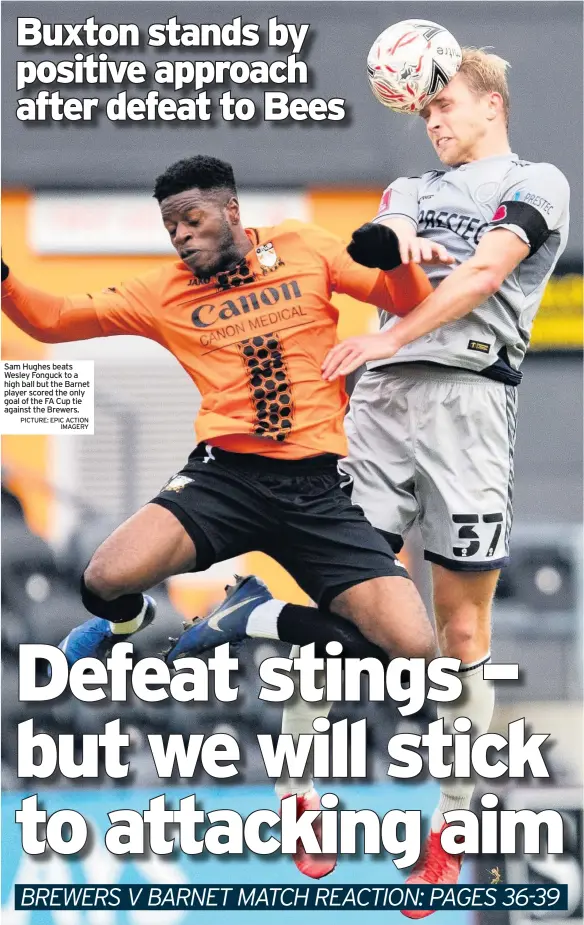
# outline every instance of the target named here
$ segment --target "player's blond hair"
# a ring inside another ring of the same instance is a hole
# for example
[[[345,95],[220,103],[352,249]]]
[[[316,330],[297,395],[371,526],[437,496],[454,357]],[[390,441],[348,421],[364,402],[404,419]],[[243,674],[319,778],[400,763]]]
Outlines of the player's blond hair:
[[[480,95],[491,92],[499,93],[502,97],[505,122],[508,127],[509,122],[510,100],[507,79],[507,70],[510,66],[508,62],[499,56],[474,47],[463,47],[462,52],[462,62],[458,73],[462,76],[473,91]]]

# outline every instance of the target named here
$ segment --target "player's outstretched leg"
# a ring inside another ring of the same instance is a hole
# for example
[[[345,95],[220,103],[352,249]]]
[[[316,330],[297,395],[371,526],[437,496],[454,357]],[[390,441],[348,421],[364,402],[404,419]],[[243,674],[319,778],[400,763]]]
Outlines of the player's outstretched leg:
[[[413,583],[409,579],[398,576],[386,576],[360,582],[334,598],[330,606],[334,613],[330,617],[352,626],[357,633],[357,626],[387,652],[407,657],[432,658],[435,653],[434,636],[421,599]],[[300,734],[314,734],[312,724],[317,717],[328,716],[332,705],[330,702],[309,703],[296,696],[284,704],[282,727],[282,734],[292,734],[296,739]],[[283,778],[277,782],[276,791],[281,798],[288,793],[297,793],[299,811],[320,807],[320,801],[314,789],[311,768],[306,768],[302,779]],[[293,858],[299,870],[307,876],[318,879],[332,872],[337,864],[335,855],[308,855],[301,845]],[[323,678],[315,681],[320,687],[325,682]],[[318,838],[318,819],[314,827]],[[294,679],[298,695],[298,678]],[[377,648],[374,643],[366,642],[373,648]]]
[[[70,665],[84,657],[103,657],[115,642],[124,640],[152,623],[157,612],[154,600],[142,592],[173,575],[193,569],[195,565],[195,548],[192,540],[172,513],[157,504],[148,504],[117,528],[96,551],[83,575],[81,583],[81,596],[84,606],[95,616],[70,632],[60,645]]]
[[[467,717],[471,722],[472,741],[488,732],[494,709],[494,691],[492,682],[484,679],[483,668],[490,658],[490,613],[499,571],[475,572],[458,572],[433,564],[434,604],[439,644],[442,655],[460,659],[461,663],[459,674],[462,686],[462,694],[456,701],[438,705],[438,717],[444,719],[444,732],[456,735],[453,724],[458,717]],[[440,800],[432,817],[431,828],[421,856],[406,883],[455,884],[458,880],[463,861],[463,855],[450,855],[441,847],[441,835],[446,825],[444,814],[452,810],[466,810],[470,808],[475,783],[467,779],[448,778],[441,783]],[[419,912],[414,910],[402,912],[409,918],[421,918],[430,915],[431,911]]]
[[[292,671],[295,688],[294,696],[284,704],[281,735],[293,735],[296,741],[300,734],[314,734],[313,721],[318,716],[327,717],[332,706],[331,702],[321,701],[317,704],[305,701],[300,697],[299,676],[298,671]],[[297,818],[306,810],[320,809],[320,798],[314,787],[311,760],[309,760],[301,778],[295,778],[286,773],[276,782],[275,790],[279,801],[293,794],[297,796]],[[302,874],[313,879],[320,879],[336,869],[337,855],[308,854],[300,841],[292,858],[298,869]],[[324,687],[325,675],[324,671],[316,671],[315,676],[315,686]],[[322,826],[320,816],[312,825],[320,844]],[[299,646],[293,646],[289,657],[294,658],[300,654]]]
[[[367,634],[366,644],[381,653],[383,658],[387,659],[387,653],[429,659],[436,653],[434,636],[421,599],[413,583],[407,578],[399,576],[386,576],[360,582],[333,598],[330,618],[345,626],[349,625],[363,640]],[[327,716],[331,708],[330,702],[309,703],[296,696],[284,704],[282,732],[296,736],[314,733],[312,724],[317,717]],[[297,867],[307,876],[318,878],[333,871],[336,859],[332,856],[312,855],[300,850],[294,858]],[[301,797],[314,793],[311,769],[307,767],[301,779],[283,778],[277,782],[276,791],[281,798],[288,793],[295,793]],[[313,611],[313,627],[320,619],[320,613]],[[324,682],[318,680],[319,687]],[[297,677],[295,683],[298,690]]]
[[[254,575],[241,577],[237,576],[234,585],[226,588],[226,598],[205,618],[199,618],[186,626],[185,630],[166,655],[169,664],[184,656],[197,656],[226,642],[238,643],[248,638],[262,638],[282,641],[301,646],[315,642],[316,655],[321,656],[326,654],[325,647],[329,641],[341,641],[345,655],[358,658],[375,657],[387,662],[388,657],[386,652],[366,639],[357,627],[343,617],[303,605],[290,604],[274,599],[265,584]]]

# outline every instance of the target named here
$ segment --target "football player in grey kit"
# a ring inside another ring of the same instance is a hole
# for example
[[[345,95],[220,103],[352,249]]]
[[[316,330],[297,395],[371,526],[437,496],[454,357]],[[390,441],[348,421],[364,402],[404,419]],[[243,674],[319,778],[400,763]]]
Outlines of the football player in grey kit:
[[[464,49],[461,70],[421,113],[430,140],[445,169],[396,180],[385,190],[375,222],[390,226],[399,236],[402,260],[424,263],[430,259],[429,240],[443,245],[456,262],[425,266],[435,291],[403,320],[381,314],[381,333],[350,338],[331,350],[322,370],[327,380],[348,374],[367,362],[367,369],[353,392],[347,424],[351,456],[341,464],[353,481],[353,499],[398,552],[413,521],[419,520],[427,560],[431,561],[437,634],[442,655],[460,659],[463,696],[458,703],[439,705],[447,730],[458,715],[470,718],[474,738],[488,731],[494,704],[492,685],[482,675],[490,654],[490,611],[500,568],[507,563],[512,514],[513,456],[520,365],[528,345],[532,324],[547,281],[567,242],[569,189],[565,176],[551,164],[530,162],[511,152],[508,136],[509,99],[504,60],[476,49]],[[428,841],[410,882],[454,883],[458,877],[462,856],[449,856],[439,844],[444,812],[469,808],[473,783],[449,778],[443,782]],[[361,248],[357,233],[350,248],[353,258],[374,266],[378,256]],[[408,917],[421,917],[430,913],[408,912]]]

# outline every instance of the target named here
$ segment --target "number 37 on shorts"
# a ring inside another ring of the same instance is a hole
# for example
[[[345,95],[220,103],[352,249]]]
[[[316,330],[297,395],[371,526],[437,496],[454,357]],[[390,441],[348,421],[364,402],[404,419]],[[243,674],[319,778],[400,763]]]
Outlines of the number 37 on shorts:
[[[470,559],[476,555],[483,559],[492,559],[496,556],[504,523],[504,514],[496,512],[480,515],[475,513],[463,514],[452,514],[452,520],[458,541],[453,545],[452,552],[453,556],[460,559]]]

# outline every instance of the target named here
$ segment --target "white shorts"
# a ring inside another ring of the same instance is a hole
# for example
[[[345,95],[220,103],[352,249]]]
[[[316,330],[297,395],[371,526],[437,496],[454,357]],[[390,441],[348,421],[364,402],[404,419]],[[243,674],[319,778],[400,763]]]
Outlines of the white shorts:
[[[452,570],[481,571],[497,569],[507,563],[512,519],[513,455],[516,426],[517,389],[472,373],[428,364],[410,363],[365,372],[353,392],[346,422],[350,454],[340,465],[352,481],[352,501],[362,507],[370,522],[384,534],[398,552],[406,533],[418,517],[424,544],[425,558]]]

